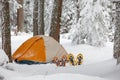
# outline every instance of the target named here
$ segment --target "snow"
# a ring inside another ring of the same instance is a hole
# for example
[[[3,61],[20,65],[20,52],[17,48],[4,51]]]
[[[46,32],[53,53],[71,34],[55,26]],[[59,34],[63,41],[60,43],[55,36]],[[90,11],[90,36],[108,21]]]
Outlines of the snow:
[[[116,65],[116,60],[112,58],[113,52],[113,43],[106,43],[106,46],[104,47],[95,47],[87,45],[75,45],[71,44],[71,40],[64,39],[61,35],[61,40],[60,42],[64,47],[66,49],[68,53],[72,53],[76,56],[78,53],[82,53],[84,56],[84,60],[82,65],[78,66],[72,66],[67,63],[66,67],[58,67],[54,64],[49,63],[47,64],[28,65],[17,64],[13,62],[14,63],[10,63],[6,64],[5,65],[0,67],[0,80],[67,80],[65,79],[72,80],[119,80],[120,78],[119,73],[120,75],[120,65]],[[32,34],[21,33],[17,36],[16,36],[12,34],[12,39],[11,37],[12,43],[12,53],[25,41],[31,37],[32,37]],[[4,52],[0,51],[1,55],[3,56],[2,58],[4,58],[4,56],[1,54],[4,54]],[[0,58],[1,60],[1,57]]]
[[[5,63],[9,61],[7,56],[5,52],[1,49],[0,50],[0,66],[1,66],[5,64],[7,64]]]

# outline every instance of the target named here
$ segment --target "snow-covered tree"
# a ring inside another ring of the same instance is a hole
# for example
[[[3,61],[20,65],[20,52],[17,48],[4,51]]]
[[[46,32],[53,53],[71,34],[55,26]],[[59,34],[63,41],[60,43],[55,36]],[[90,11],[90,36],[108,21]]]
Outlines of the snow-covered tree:
[[[110,5],[110,2],[106,0],[80,0],[75,4],[78,5],[79,5],[79,10],[80,8],[79,15],[80,15],[79,19],[76,18],[73,23],[71,31],[72,35],[72,42],[76,44],[82,44],[84,43],[89,44],[95,46],[104,46],[104,44],[107,40],[108,41],[109,29],[111,27],[110,24],[110,20],[111,20],[110,16],[109,12],[110,14],[110,8],[109,10],[108,5]],[[78,8],[77,6],[76,10],[76,12]],[[77,13],[76,16],[77,17],[78,17]]]
[[[15,27],[17,22],[17,17],[15,9],[15,4],[16,6],[17,1],[16,3],[14,2],[16,1],[12,0],[10,2],[10,25],[13,27]],[[17,8],[16,9],[17,11]]]
[[[17,23],[17,9],[21,7],[23,7],[16,1],[18,0],[11,0],[9,1],[10,5],[10,21],[11,25],[10,23],[11,27],[15,27]]]
[[[34,1],[35,0],[24,0],[23,9],[24,7],[24,30],[25,32],[29,32],[33,31],[33,11],[34,5],[33,7]]]
[[[44,30],[45,28],[45,34],[49,34],[50,32],[51,19],[53,6],[54,0],[45,0],[45,7],[44,16],[45,26]]]
[[[50,32],[50,24],[51,24],[51,14],[52,14],[53,2],[54,2],[54,0],[46,0],[44,1],[44,11],[43,12],[44,12],[44,32],[45,32],[45,34],[48,34],[49,35],[49,32]],[[40,9],[39,12],[38,12],[38,10],[37,11],[34,11],[33,19],[36,19],[36,21],[35,22],[38,25],[40,24],[38,23],[39,21],[37,21],[37,19],[41,18],[40,17],[38,18],[38,16],[37,15],[40,14]],[[40,1],[38,0],[34,2],[36,2],[39,1],[39,3],[38,6],[40,6]],[[35,26],[35,25],[33,26],[34,28],[38,26]],[[37,6],[35,3],[34,7]],[[35,29],[38,30],[38,29]],[[38,31],[35,31],[38,32]],[[37,13],[39,13],[37,14]],[[36,8],[37,9],[37,8]],[[43,30],[42,31],[43,31]],[[37,33],[36,34],[37,34]]]
[[[74,10],[75,6],[75,2],[74,4],[75,1],[71,0],[63,0],[63,5],[62,9],[63,7],[62,11],[61,24],[61,33],[69,33],[69,31],[71,28],[71,26],[75,17],[74,18],[75,14],[75,8]]]

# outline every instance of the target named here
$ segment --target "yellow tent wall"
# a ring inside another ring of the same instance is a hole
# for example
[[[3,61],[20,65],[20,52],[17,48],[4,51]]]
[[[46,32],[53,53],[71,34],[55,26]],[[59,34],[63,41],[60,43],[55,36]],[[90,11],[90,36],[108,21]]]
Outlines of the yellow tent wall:
[[[22,44],[16,51],[13,55],[13,58],[14,60],[17,59],[17,61],[26,60],[28,60],[40,62],[45,62],[46,60],[45,50],[44,41],[42,37],[35,36],[31,38]]]

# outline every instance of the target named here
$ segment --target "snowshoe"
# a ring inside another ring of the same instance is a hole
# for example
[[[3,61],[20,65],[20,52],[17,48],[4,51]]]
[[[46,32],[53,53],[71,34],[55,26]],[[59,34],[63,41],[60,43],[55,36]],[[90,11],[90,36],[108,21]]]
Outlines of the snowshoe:
[[[58,57],[54,57],[52,61],[52,62],[56,64],[56,66],[59,66],[59,61]]]
[[[68,53],[68,58],[70,65],[75,65],[74,55],[70,53],[69,55]]]
[[[77,55],[76,59],[77,65],[81,65],[83,61],[83,55],[81,53]]]
[[[66,66],[67,58],[66,54],[65,56],[64,54],[61,59],[62,65],[62,66]]]

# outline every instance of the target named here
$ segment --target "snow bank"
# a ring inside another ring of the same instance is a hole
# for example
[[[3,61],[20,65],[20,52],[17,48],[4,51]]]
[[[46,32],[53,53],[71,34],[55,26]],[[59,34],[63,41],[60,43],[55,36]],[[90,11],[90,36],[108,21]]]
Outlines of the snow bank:
[[[97,77],[88,76],[77,74],[71,74],[67,73],[69,74],[61,73],[63,74],[58,74],[50,75],[46,76],[42,75],[33,76],[25,77],[22,78],[22,77],[11,78],[10,80],[67,80],[65,79],[70,80],[108,80],[106,79],[105,79]]]
[[[57,79],[62,80],[66,80],[64,79],[73,80],[107,80],[102,78],[89,76],[77,74],[68,74],[70,73],[66,74],[64,73],[62,74],[56,74],[45,77],[48,78],[45,80],[59,80]]]
[[[3,73],[5,79],[8,80],[67,80],[65,79],[72,80],[106,80],[108,79],[104,79],[96,76],[92,76],[77,74],[65,73],[61,73],[49,75],[40,75],[26,76],[19,76],[13,73],[12,74],[14,75],[8,74],[10,75],[7,74],[6,76],[6,72],[10,72],[3,69],[4,73],[3,71],[4,75]]]
[[[0,50],[0,66],[1,66],[7,63],[9,60],[5,52],[1,49]]]

